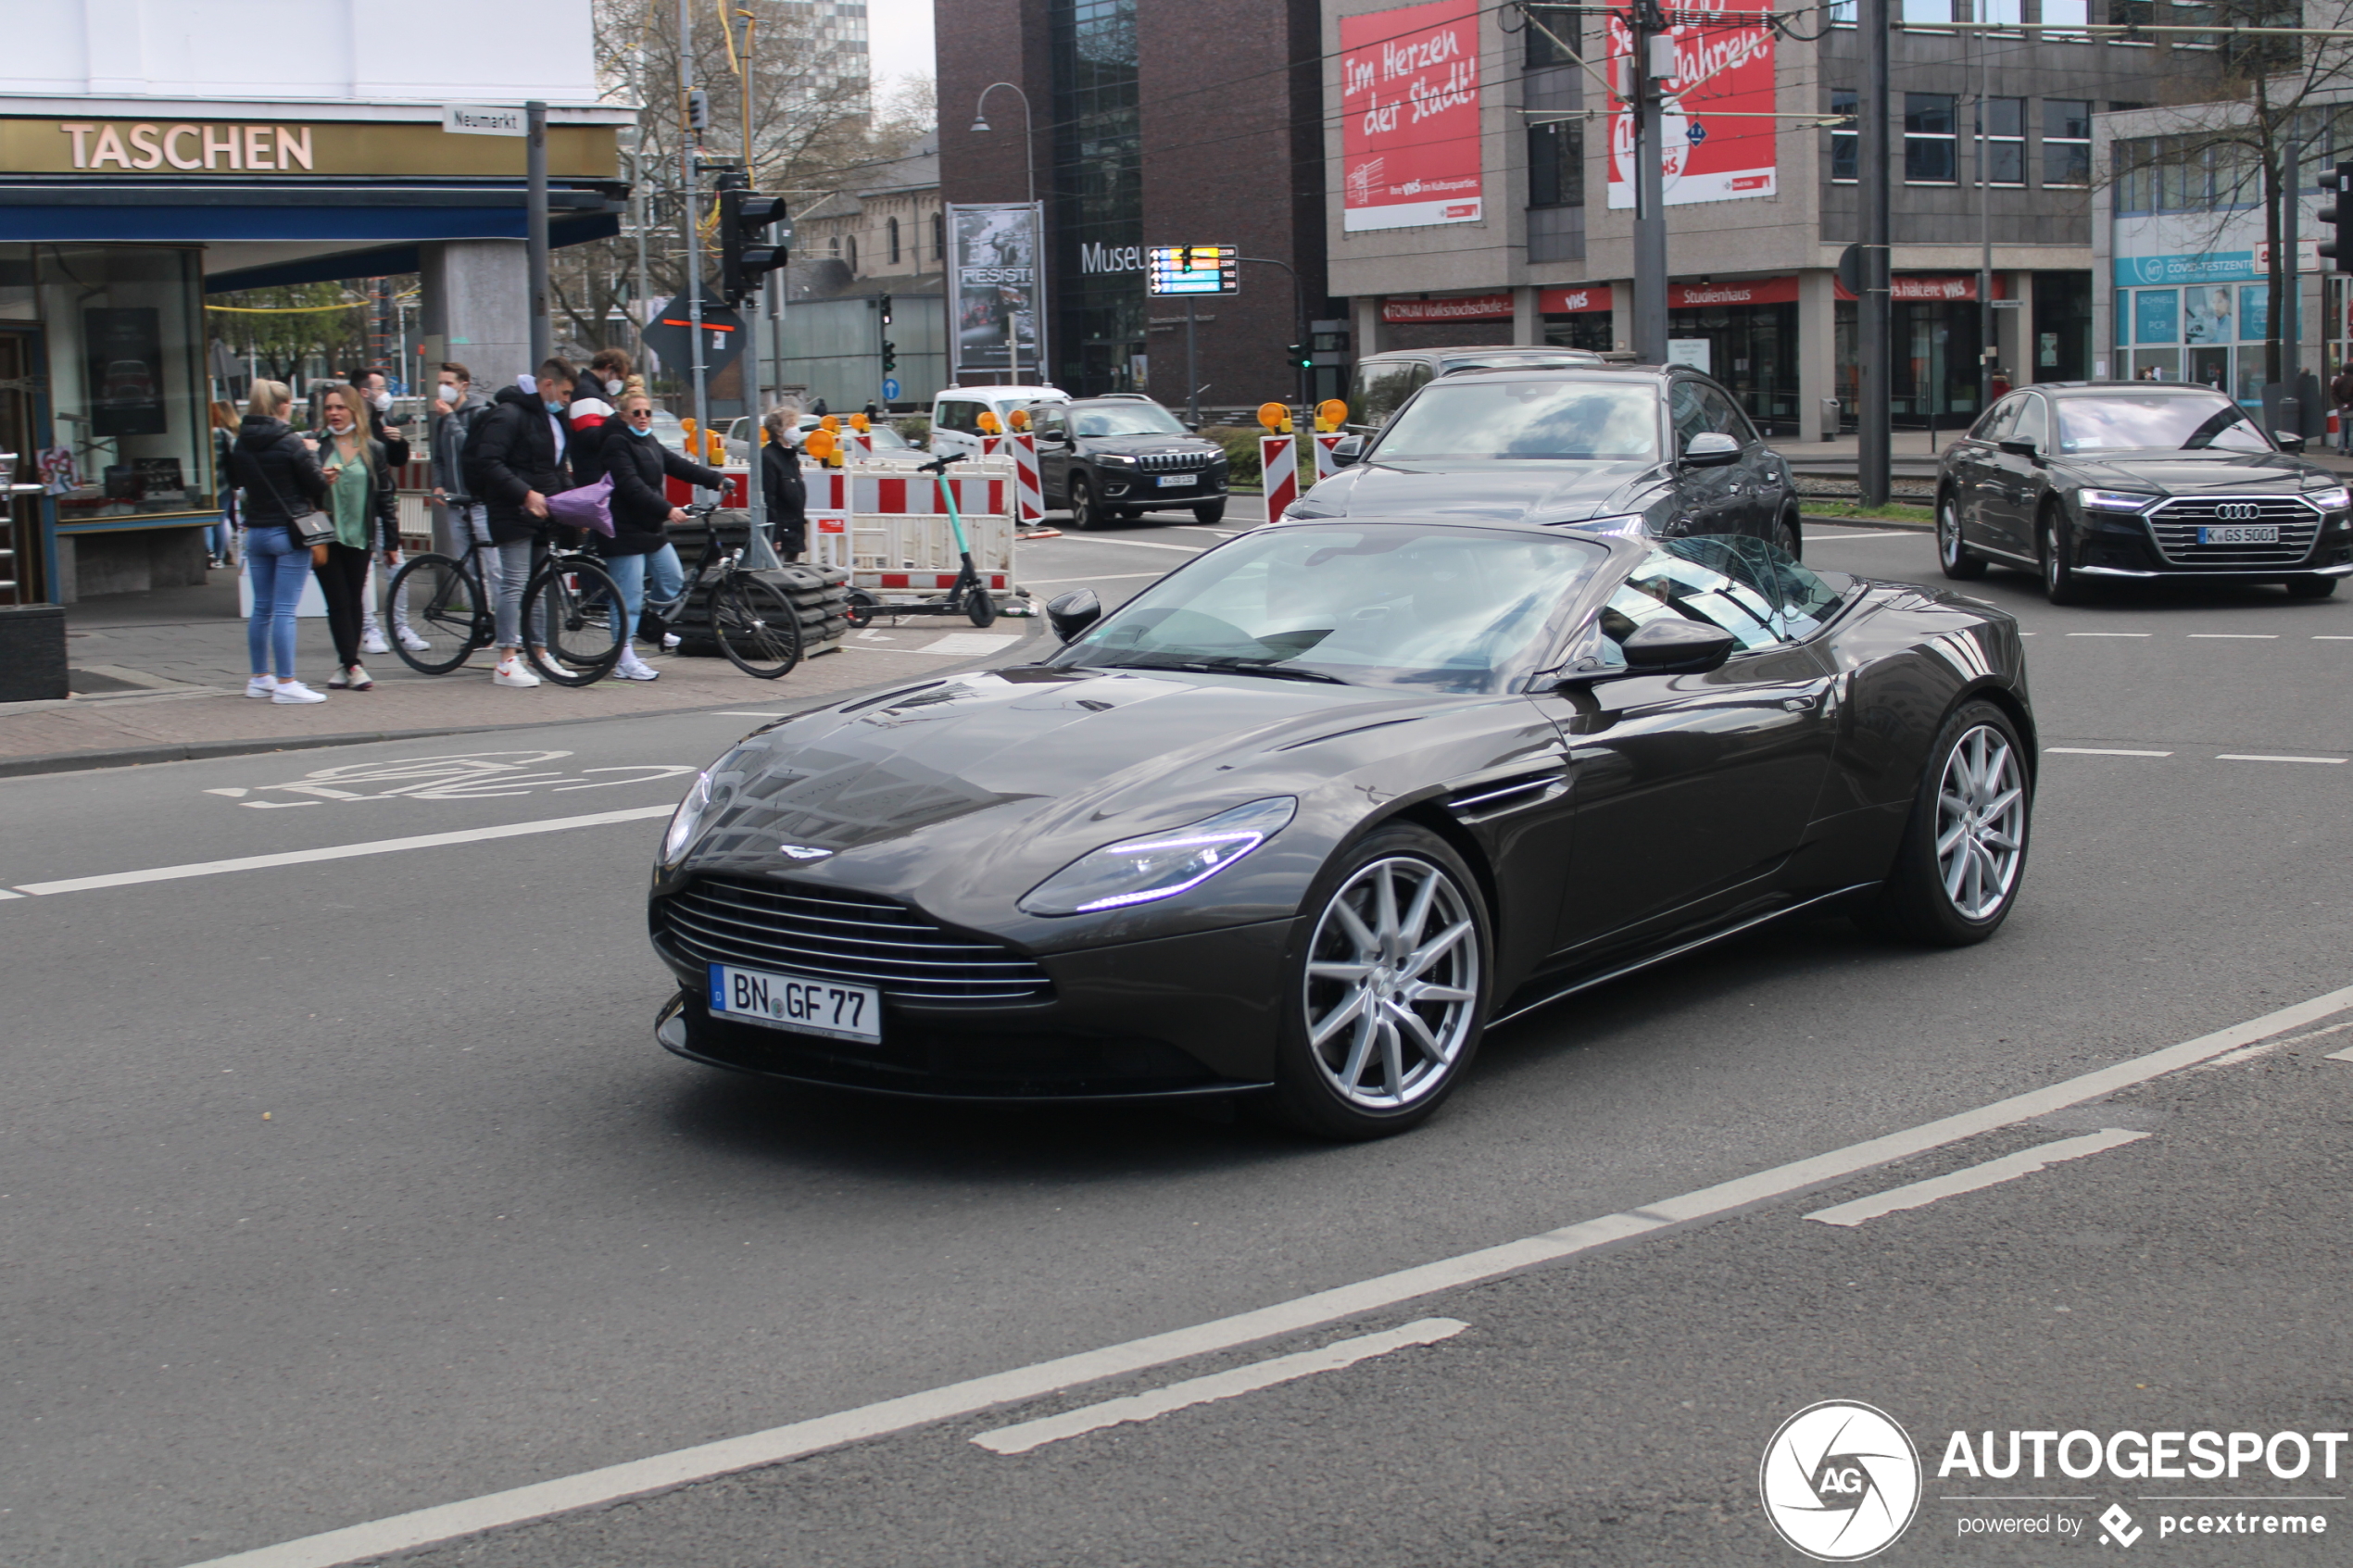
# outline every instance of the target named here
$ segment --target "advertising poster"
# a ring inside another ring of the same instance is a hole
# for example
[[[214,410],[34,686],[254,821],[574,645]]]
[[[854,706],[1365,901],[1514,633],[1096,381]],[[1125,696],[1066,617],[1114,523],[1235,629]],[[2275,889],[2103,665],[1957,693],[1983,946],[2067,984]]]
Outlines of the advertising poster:
[[[1478,0],[1434,0],[1428,4],[1340,19],[1343,229],[1350,232],[1478,221],[1482,216],[1478,68]]]
[[[1767,117],[1776,111],[1775,40],[1770,26],[1750,20],[1757,11],[1728,11],[1720,0],[1705,0],[1670,13],[1684,19],[1671,30],[1678,75],[1662,82],[1663,200],[1668,206],[1771,196],[1776,193],[1776,121]],[[1610,104],[1612,131],[1607,184],[1610,208],[1634,207],[1634,119],[1630,105],[1613,94]],[[1617,7],[1608,21],[1611,81],[1622,81],[1634,44],[1628,9]],[[1743,19],[1719,23],[1689,19],[1710,12]]]
[[[90,307],[83,310],[88,402],[93,436],[112,437],[166,433],[167,422],[161,387],[162,355],[157,308],[150,307]]]
[[[1030,204],[948,205],[953,281],[950,380],[966,371],[991,371],[1038,380],[1043,375],[1042,290],[1039,207]]]

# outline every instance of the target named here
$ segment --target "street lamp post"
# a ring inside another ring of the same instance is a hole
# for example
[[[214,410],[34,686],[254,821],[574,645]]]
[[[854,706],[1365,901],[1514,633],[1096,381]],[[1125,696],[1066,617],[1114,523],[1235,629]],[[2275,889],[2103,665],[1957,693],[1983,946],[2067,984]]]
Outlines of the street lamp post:
[[[1030,104],[1025,92],[1016,84],[999,81],[983,89],[975,104],[975,118],[970,129],[973,133],[989,133],[992,130],[985,116],[986,97],[1000,88],[1014,93],[1023,107],[1025,124],[1024,140],[1026,199],[1034,214],[1037,210],[1034,162],[1034,126]],[[1010,320],[1008,323],[1008,384],[1019,384],[1017,332]],[[955,332],[954,287],[952,279],[943,290],[949,303],[950,332]],[[1042,382],[1042,361],[1038,370]],[[1043,302],[1041,288],[1039,304],[1042,312]],[[1042,232],[1038,237],[1042,251]],[[1042,272],[1042,255],[1038,259]]]

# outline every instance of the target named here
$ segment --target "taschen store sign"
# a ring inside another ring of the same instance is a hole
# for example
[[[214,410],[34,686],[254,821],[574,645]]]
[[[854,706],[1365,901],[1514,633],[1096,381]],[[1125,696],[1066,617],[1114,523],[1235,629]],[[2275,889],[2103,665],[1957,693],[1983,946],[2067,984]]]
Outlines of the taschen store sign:
[[[501,135],[451,134],[435,121],[298,122],[232,119],[0,119],[0,170],[7,173],[158,178],[227,176],[431,175],[520,178],[525,173],[526,149],[522,139]],[[617,169],[616,129],[608,125],[555,125],[547,134],[549,174],[559,179],[611,179]]]

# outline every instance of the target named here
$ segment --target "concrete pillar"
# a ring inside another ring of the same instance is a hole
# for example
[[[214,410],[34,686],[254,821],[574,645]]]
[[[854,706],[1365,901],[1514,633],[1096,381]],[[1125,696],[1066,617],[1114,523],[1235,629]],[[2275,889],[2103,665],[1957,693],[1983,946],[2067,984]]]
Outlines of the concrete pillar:
[[[1837,435],[1836,422],[1824,420],[1823,401],[1837,396],[1835,353],[1835,273],[1826,270],[1809,270],[1799,272],[1798,328],[1799,439],[1815,443]]]
[[[1633,339],[1633,295],[1631,280],[1619,279],[1612,282],[1612,347],[1617,351],[1630,350]]]
[[[2018,301],[2017,307],[1996,311],[1996,333],[2000,366],[2007,371],[2013,386],[2028,385],[2039,378],[2033,326],[2033,286],[2032,271],[2017,270],[2007,273],[2009,298]]]
[[[1524,345],[1541,345],[1543,341],[1543,325],[1539,310],[1539,291],[1534,285],[1517,285],[1513,288],[1513,344]]]
[[[1380,350],[1380,297],[1373,295],[1354,296],[1351,303],[1353,323],[1351,340],[1353,353],[1358,359]]]
[[[527,263],[524,243],[511,240],[465,240],[430,244],[421,246],[422,330],[426,336],[441,338],[447,358],[469,366],[475,386],[488,395],[531,370]]]

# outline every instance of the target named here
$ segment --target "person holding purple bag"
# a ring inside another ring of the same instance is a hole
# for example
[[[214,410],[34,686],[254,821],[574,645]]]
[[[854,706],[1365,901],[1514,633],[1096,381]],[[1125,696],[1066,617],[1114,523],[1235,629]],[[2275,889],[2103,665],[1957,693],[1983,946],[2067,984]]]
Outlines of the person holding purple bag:
[[[663,445],[652,433],[653,402],[641,392],[622,397],[620,431],[608,433],[604,443],[605,468],[610,481],[611,536],[595,543],[625,602],[624,634],[635,629],[645,603],[649,576],[656,597],[666,602],[676,596],[684,584],[683,566],[664,530],[671,523],[687,521],[687,513],[671,504],[663,489],[665,476],[711,489],[724,488],[724,475],[689,461]],[[625,641],[615,673],[627,680],[650,681],[660,676]]]

